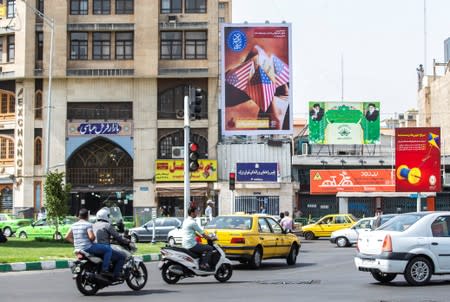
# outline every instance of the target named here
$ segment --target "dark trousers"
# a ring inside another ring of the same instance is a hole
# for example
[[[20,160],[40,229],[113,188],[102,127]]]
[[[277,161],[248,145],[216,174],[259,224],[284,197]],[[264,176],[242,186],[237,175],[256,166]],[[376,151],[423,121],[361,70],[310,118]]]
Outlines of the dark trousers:
[[[213,249],[214,248],[209,245],[205,245],[197,243],[195,246],[189,249],[190,251],[195,253],[201,255],[200,261],[200,265],[209,264],[210,264],[210,256]]]

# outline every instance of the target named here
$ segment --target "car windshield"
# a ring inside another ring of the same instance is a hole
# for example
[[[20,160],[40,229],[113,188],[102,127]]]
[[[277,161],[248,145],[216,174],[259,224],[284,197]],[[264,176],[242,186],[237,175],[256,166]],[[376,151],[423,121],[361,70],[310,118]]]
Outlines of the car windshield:
[[[421,213],[411,213],[409,214],[405,214],[399,215],[394,217],[378,228],[376,230],[395,231],[402,232],[408,229],[408,228],[419,220],[427,214]]]
[[[250,230],[252,227],[252,218],[250,217],[232,216],[219,216],[212,219],[205,227],[205,229],[229,229]]]

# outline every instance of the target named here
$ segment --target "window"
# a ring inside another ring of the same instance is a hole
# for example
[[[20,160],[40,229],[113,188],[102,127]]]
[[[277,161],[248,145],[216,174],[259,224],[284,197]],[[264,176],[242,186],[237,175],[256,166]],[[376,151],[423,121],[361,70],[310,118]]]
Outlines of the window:
[[[206,0],[185,0],[185,13],[206,13]]]
[[[116,0],[116,14],[133,14],[134,12],[134,0]]]
[[[262,233],[271,233],[271,230],[269,225],[265,219],[263,218],[259,218],[258,221],[259,231]]]
[[[40,120],[42,119],[42,108],[43,104],[42,99],[42,90],[41,92],[40,90],[35,93],[35,119]]]
[[[88,13],[88,0],[71,0],[70,3],[70,14],[73,15],[87,15]]]
[[[207,56],[206,51],[207,33],[204,31],[197,31],[193,32],[185,32],[185,59],[206,59]]]
[[[16,0],[7,0],[7,18],[14,18],[15,16]]]
[[[161,46],[160,53],[161,59],[172,59],[170,60],[178,59],[182,59],[182,31],[166,31],[161,33]]]
[[[8,137],[3,136],[1,137],[0,138],[0,160],[5,161],[13,161],[14,159],[14,140]]]
[[[283,229],[282,228],[278,222],[271,218],[267,218],[267,220],[272,229],[274,233],[278,234],[282,234],[283,233]]]
[[[119,32],[115,34],[116,40],[116,59],[120,60],[133,59],[134,53],[134,45],[133,32]]]
[[[37,0],[36,7],[36,9],[43,13],[45,13],[44,8],[44,0]]]
[[[41,137],[37,137],[35,138],[34,151],[34,165],[41,165],[42,163],[42,141]]]
[[[5,116],[9,115],[13,116],[15,112],[15,99],[14,94],[10,92],[2,91],[1,93],[0,116]]]
[[[36,32],[36,60],[41,61],[43,60],[43,32]]]
[[[3,62],[3,38],[0,38],[0,62]]]
[[[93,3],[93,14],[96,15],[107,15],[111,13],[110,0],[94,0]]]
[[[96,60],[109,60],[111,57],[111,33],[100,32],[97,32],[93,33],[93,59]]]
[[[87,54],[88,42],[88,34],[85,32],[72,32],[70,35],[70,59],[73,60],[87,60],[88,56]]]
[[[431,229],[433,237],[449,237],[450,233],[449,235],[450,217],[448,216],[439,216],[431,225]]]
[[[169,13],[182,13],[182,1],[180,0],[161,0],[161,12],[162,14]]]
[[[8,42],[7,48],[8,46],[7,61],[10,62],[14,62],[15,58],[15,37],[14,35],[11,35],[7,36],[7,44]]]
[[[218,19],[219,23],[225,23],[225,18],[223,17],[219,17]]]

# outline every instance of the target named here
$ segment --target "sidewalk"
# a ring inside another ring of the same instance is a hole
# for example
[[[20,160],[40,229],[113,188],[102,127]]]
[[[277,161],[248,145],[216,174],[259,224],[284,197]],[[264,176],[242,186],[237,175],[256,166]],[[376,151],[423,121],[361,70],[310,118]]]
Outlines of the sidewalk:
[[[74,260],[54,260],[52,261],[28,262],[13,263],[5,264],[0,264],[0,273],[6,272],[29,271],[45,270],[62,269],[69,268]],[[143,257],[144,262],[158,261],[162,258],[160,254],[154,253],[155,254],[137,255]]]

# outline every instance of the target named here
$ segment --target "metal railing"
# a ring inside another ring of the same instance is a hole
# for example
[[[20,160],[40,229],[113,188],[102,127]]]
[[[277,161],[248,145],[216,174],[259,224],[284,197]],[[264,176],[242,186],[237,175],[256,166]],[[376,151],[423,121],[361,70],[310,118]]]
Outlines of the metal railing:
[[[71,183],[73,187],[74,186],[87,186],[91,185],[96,186],[124,186],[133,184],[133,167],[126,167],[116,168],[106,167],[104,168],[67,168],[66,173],[67,182]]]

